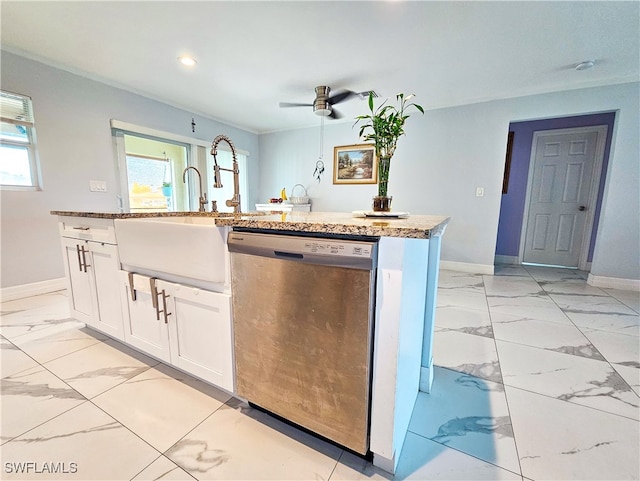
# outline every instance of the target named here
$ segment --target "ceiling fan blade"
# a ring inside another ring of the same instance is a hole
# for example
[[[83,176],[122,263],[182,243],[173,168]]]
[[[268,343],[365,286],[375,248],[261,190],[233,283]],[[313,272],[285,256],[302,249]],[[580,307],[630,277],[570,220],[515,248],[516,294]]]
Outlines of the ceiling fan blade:
[[[336,104],[344,101],[347,100],[352,97],[357,95],[357,93],[349,90],[344,90],[331,96],[327,99],[328,103],[333,104],[331,105]]]
[[[298,103],[284,102],[280,102],[278,106],[282,108],[293,107],[304,107],[313,106],[313,104],[311,103]]]

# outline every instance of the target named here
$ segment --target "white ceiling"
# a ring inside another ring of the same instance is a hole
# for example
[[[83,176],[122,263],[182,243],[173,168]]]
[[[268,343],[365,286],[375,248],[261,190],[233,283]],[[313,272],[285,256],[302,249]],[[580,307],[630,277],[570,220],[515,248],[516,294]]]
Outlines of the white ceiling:
[[[317,84],[360,91],[375,89],[383,98],[400,92],[417,94],[415,101],[430,109],[559,90],[634,81],[639,79],[639,2],[598,1],[594,2],[516,2],[344,1],[302,2],[242,1],[42,2],[0,1],[2,48],[219,120],[259,133],[320,124],[310,107],[281,109],[278,102],[312,102]],[[347,122],[366,111],[366,102],[356,98],[337,106]],[[176,59],[187,52],[199,60],[195,69],[185,69]],[[572,66],[586,59],[596,60],[596,67],[579,73]]]

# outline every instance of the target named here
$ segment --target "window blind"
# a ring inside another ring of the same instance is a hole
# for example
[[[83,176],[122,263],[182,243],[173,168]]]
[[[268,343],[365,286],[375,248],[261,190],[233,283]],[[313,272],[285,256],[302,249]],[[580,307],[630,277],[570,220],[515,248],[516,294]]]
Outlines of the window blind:
[[[0,116],[2,122],[29,127],[33,127],[34,123],[31,98],[26,96],[11,93],[4,91],[0,91]]]

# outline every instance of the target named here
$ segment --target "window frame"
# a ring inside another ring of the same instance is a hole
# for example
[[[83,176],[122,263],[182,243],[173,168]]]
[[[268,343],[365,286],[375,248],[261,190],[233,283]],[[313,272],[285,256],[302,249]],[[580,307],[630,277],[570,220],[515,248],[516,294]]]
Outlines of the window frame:
[[[23,149],[27,152],[29,165],[30,179],[30,185],[7,184],[0,182],[0,190],[27,191],[38,191],[42,190],[42,183],[37,146],[37,141],[35,125],[35,117],[33,113],[33,101],[30,96],[9,91],[4,89],[0,89],[0,93],[28,100],[28,113],[29,119],[22,121],[12,118],[2,116],[0,111],[0,120],[5,123],[23,126],[26,130],[27,138],[27,142],[0,138],[0,147],[5,145],[11,148],[16,148]]]

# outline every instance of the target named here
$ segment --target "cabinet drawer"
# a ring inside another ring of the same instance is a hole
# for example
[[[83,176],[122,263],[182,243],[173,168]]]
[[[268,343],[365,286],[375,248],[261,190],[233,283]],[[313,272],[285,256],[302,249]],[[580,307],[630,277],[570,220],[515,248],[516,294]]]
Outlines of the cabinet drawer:
[[[77,217],[59,216],[59,227],[60,235],[64,237],[94,241],[112,244],[117,244],[115,235],[114,222],[112,219]]]

